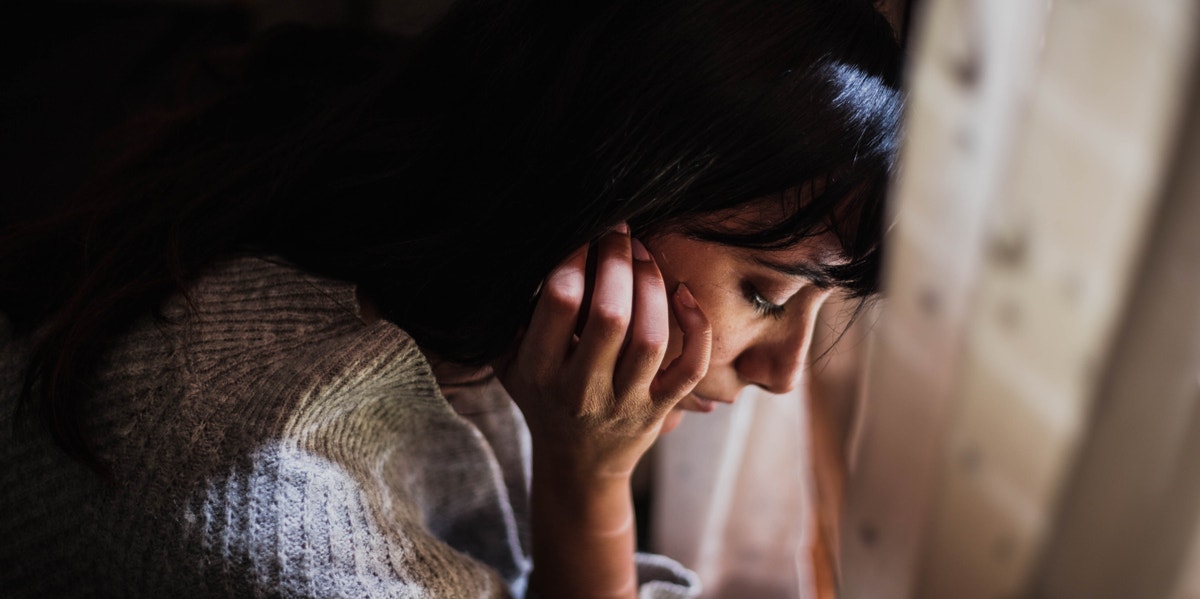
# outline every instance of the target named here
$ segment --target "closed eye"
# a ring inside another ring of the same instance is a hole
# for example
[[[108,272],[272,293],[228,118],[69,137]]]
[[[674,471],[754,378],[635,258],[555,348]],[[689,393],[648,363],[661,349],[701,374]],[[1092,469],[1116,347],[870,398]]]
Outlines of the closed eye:
[[[760,291],[752,284],[747,283],[743,285],[743,293],[746,299],[758,314],[762,316],[778,319],[783,318],[785,307],[774,303],[766,299]]]

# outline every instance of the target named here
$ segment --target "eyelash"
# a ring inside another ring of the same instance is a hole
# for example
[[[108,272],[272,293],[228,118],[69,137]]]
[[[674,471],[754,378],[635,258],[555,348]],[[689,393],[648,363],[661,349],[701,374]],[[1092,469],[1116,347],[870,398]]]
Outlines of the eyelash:
[[[785,310],[784,306],[775,304],[769,301],[752,285],[746,283],[744,291],[747,301],[751,304],[757,313],[762,316],[778,319],[782,318]]]

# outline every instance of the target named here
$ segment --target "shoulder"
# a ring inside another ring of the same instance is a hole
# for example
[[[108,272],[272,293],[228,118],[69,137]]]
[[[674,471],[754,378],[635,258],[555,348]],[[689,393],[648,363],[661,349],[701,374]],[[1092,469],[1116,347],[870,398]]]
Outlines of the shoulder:
[[[435,529],[487,512],[486,523],[504,520],[490,513],[501,509],[486,453],[473,430],[458,418],[442,396],[423,353],[406,333],[387,321],[366,322],[361,318],[353,284],[317,276],[274,258],[242,258],[214,266],[192,289],[191,352],[204,349],[191,374],[204,391],[187,397],[191,413],[209,412],[211,431],[225,436],[210,462],[199,469],[210,473],[203,492],[190,494],[183,522],[195,522],[193,547],[206,547],[220,540],[243,554],[252,572],[278,573],[281,579],[250,578],[261,588],[311,587],[315,582],[340,589],[334,594],[438,596],[503,594],[506,585],[493,568],[486,567],[440,541]],[[447,470],[464,473],[458,491],[475,491],[472,502],[444,501],[451,490],[442,478]],[[240,512],[249,505],[249,518],[221,518],[219,514]],[[503,529],[490,524],[485,533],[504,541]],[[488,512],[477,503],[492,504]]]
[[[164,311],[182,359],[183,387],[158,411],[157,425],[143,416],[142,446],[149,449],[132,462],[154,473],[137,488],[167,490],[146,495],[143,509],[158,514],[157,522],[171,522],[179,564],[216,564],[219,571],[190,571],[221,594],[251,594],[283,590],[298,596],[446,596],[505,586],[495,572],[451,549],[429,532],[430,506],[442,487],[426,472],[440,470],[446,455],[460,456],[474,438],[442,397],[423,354],[406,332],[385,321],[367,323],[360,317],[353,284],[319,276],[272,257],[245,257],[215,264]],[[465,466],[488,475],[486,460],[471,453]],[[435,572],[419,566],[427,559],[445,566]]]
[[[520,554],[507,546],[505,507],[479,435],[457,418],[439,392],[424,356],[408,334],[386,321],[367,323],[359,318],[353,284],[321,277],[274,258],[250,257],[214,263],[189,289],[163,306],[161,319],[146,317],[116,343],[102,368],[101,383],[88,403],[89,431],[113,474],[112,488],[82,485],[86,475],[59,458],[40,460],[34,478],[61,489],[84,507],[68,518],[56,545],[29,563],[66,566],[116,594],[246,595],[331,596],[485,596],[505,594]],[[443,541],[443,529],[459,530],[468,521],[483,539],[459,550]],[[29,455],[33,447],[5,449],[7,453]],[[481,562],[469,555],[510,556]],[[0,317],[0,340],[6,335],[6,322]]]
[[[183,381],[175,411],[177,420],[193,419],[200,425],[243,439],[239,445],[250,446],[256,437],[308,440],[319,430],[323,445],[332,440],[356,446],[395,433],[396,427],[413,436],[423,429],[411,427],[413,418],[452,414],[437,388],[430,366],[414,340],[402,329],[386,321],[366,322],[360,315],[354,284],[314,274],[272,256],[248,256],[213,264],[188,290],[165,307],[167,342]]]
[[[362,316],[353,283],[316,275],[275,256],[243,256],[212,264],[184,293],[174,298],[163,308],[168,321],[179,325],[172,333],[189,363],[189,368],[198,381],[219,384],[219,379],[234,376],[244,383],[280,371],[296,379],[321,368],[325,378],[333,378],[330,368],[353,371],[389,363],[392,375],[400,368],[423,376],[429,368],[414,340],[401,329],[385,321],[367,323]],[[432,385],[432,376],[422,378]]]
[[[303,337],[320,329],[353,329],[365,324],[359,314],[354,284],[316,275],[275,256],[242,256],[213,263],[180,295],[170,300],[163,310],[169,316],[180,317],[193,325],[228,333],[243,332],[230,341],[251,342],[266,335],[271,341],[281,335],[285,337]]]
[[[353,284],[315,275],[277,258],[250,256],[214,263],[182,293],[167,302],[159,319],[147,317],[115,345],[100,370],[102,383],[89,406],[95,412],[96,438],[110,439],[115,458],[133,467],[171,465],[194,473],[242,460],[267,443],[314,444],[329,448],[373,442],[399,427],[409,436],[420,430],[405,426],[420,412],[437,414],[450,411],[440,396],[427,361],[411,337],[389,322],[365,323],[358,315]],[[385,397],[404,399],[404,419],[382,416],[376,408]]]

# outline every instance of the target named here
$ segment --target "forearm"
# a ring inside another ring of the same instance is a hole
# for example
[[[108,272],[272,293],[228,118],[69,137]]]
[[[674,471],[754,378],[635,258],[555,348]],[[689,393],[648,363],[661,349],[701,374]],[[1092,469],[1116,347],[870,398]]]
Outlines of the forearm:
[[[534,571],[531,576],[531,588],[539,597],[636,597],[637,585],[634,555],[636,547],[633,509],[628,477],[619,476],[599,477],[569,473],[538,460],[535,453],[531,498]]]
[[[533,476],[530,496],[534,568],[530,582],[531,592],[545,597],[635,597],[637,593],[634,520],[629,478],[635,466],[660,433],[667,413],[701,381],[707,370],[712,344],[711,325],[682,281],[668,298],[662,275],[645,246],[629,237],[629,227],[624,222],[594,243],[579,248],[546,277],[533,314],[516,351],[493,364],[504,385],[525,417],[533,447]],[[672,332],[672,314],[682,340],[677,354],[663,366]],[[588,256],[595,251],[594,274],[588,274]]]

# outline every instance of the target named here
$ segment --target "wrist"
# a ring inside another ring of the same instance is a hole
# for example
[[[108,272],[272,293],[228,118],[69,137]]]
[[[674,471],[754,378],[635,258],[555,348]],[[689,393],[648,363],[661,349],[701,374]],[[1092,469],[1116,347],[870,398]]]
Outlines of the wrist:
[[[574,489],[585,495],[614,493],[628,491],[632,478],[632,465],[616,464],[572,454],[557,448],[540,451],[535,443],[532,454],[532,485],[551,488]]]
[[[600,477],[584,475],[573,469],[535,468],[531,485],[531,515],[534,567],[530,582],[543,596],[586,597],[635,597],[637,590],[634,556],[636,548],[636,525],[629,482],[627,477]]]
[[[555,513],[574,520],[587,529],[599,533],[632,526],[633,509],[630,480],[628,476],[581,471],[573,468],[565,468],[556,463],[540,463],[535,457],[531,483],[531,500],[535,512]]]
[[[603,497],[630,494],[631,474],[623,469],[606,468],[587,465],[559,457],[540,457],[535,450],[532,461],[531,486],[534,491],[552,492],[556,495],[562,496],[564,500],[581,501]]]
[[[544,438],[531,434],[532,448],[532,466],[535,474],[541,471],[558,479],[574,481],[579,484],[603,486],[617,482],[630,480],[635,467],[645,451],[643,447],[622,443],[616,444],[602,440],[590,443],[578,439],[548,436]]]

